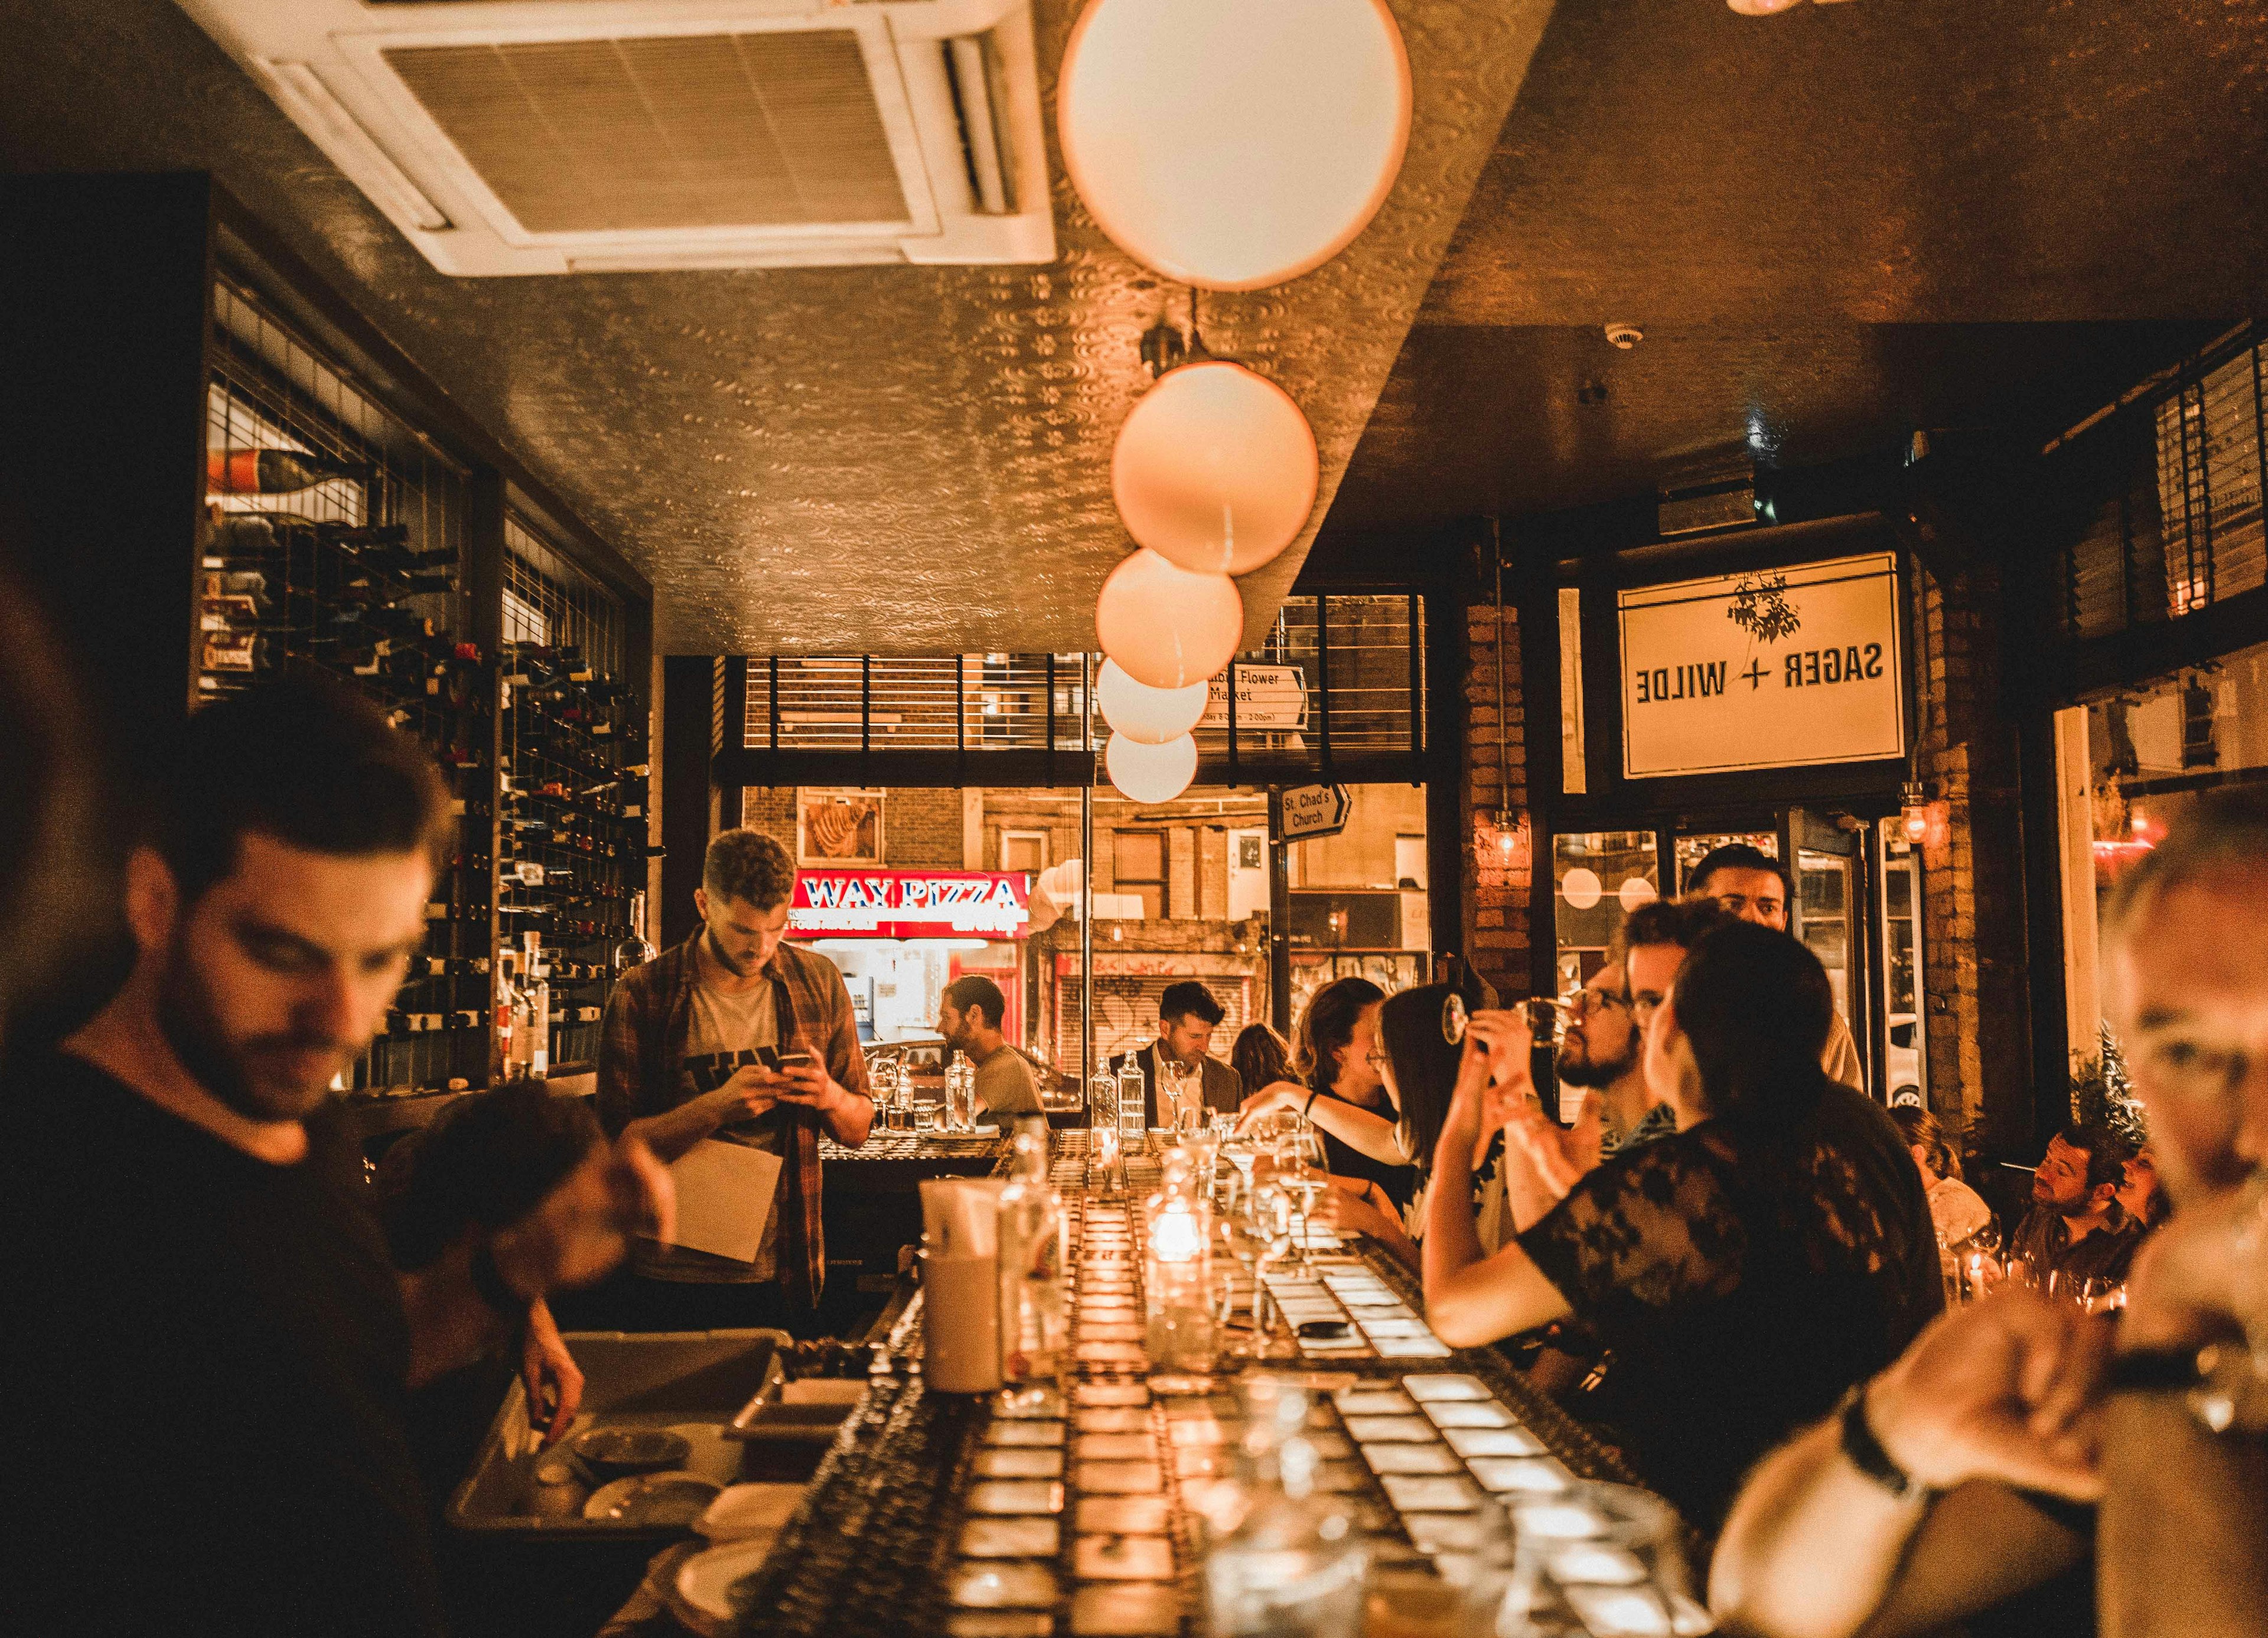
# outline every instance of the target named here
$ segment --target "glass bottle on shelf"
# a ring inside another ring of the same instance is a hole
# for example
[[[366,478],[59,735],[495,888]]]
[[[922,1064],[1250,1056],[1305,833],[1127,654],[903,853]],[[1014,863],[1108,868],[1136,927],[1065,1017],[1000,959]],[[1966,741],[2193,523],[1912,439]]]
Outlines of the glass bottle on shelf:
[[[1057,1381],[1067,1361],[1068,1335],[1065,1307],[1066,1226],[1061,1200],[1049,1180],[1048,1128],[1044,1116],[1025,1116],[1017,1121],[1010,1177],[1000,1195],[998,1207],[999,1326],[1002,1381],[1007,1385]]]
[[[1117,1105],[1121,1150],[1130,1155],[1144,1153],[1147,1140],[1147,1096],[1138,1052],[1128,1051],[1117,1074]]]
[[[1088,1080],[1089,1147],[1088,1158],[1091,1181],[1103,1199],[1123,1199],[1126,1184],[1118,1122],[1118,1080],[1105,1062],[1096,1067]]]
[[[1316,1487],[1320,1456],[1303,1434],[1309,1395],[1294,1382],[1263,1373],[1248,1375],[1242,1385],[1248,1419],[1239,1483],[1216,1496],[1207,1512],[1214,1539],[1203,1569],[1213,1638],[1355,1638],[1360,1633],[1368,1553],[1344,1501]]]
[[[549,1076],[551,1022],[549,976],[539,933],[529,932],[523,934],[528,977],[523,987],[528,1032],[526,1055],[529,1076],[541,1080]]]

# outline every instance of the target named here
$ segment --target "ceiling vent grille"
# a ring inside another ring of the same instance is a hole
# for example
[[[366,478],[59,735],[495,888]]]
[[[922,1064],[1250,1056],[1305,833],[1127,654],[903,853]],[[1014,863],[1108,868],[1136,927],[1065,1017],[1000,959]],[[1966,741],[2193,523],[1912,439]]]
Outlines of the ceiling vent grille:
[[[180,0],[192,14],[268,85],[279,103],[440,269],[462,276],[704,267],[1044,262],[1055,256],[1028,0],[919,0],[860,7],[801,0],[593,0],[390,5],[376,15],[353,0]]]

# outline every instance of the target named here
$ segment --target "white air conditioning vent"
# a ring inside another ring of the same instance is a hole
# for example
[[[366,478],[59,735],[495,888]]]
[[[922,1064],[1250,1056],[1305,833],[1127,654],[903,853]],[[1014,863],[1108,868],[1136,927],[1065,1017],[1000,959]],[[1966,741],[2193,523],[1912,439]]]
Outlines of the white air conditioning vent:
[[[462,0],[369,5],[352,0],[179,0],[439,269],[462,277],[695,268],[1051,262],[1055,253],[1029,0]]]

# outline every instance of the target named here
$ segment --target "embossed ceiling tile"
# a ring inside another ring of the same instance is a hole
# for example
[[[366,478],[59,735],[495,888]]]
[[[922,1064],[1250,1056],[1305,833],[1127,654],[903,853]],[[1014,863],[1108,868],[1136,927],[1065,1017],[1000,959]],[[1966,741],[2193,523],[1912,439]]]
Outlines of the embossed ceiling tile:
[[[452,280],[425,263],[170,0],[119,0],[63,8],[0,0],[0,159],[31,168],[208,168],[651,576],[658,592],[658,643],[665,652],[1080,650],[1091,644],[1094,593],[1126,547],[1108,493],[1108,461],[1117,427],[1145,383],[1137,344],[1162,306],[1184,314],[1186,301],[1113,248],[1080,209],[1051,152],[1061,259],[1047,268],[852,268]],[[1399,182],[1370,228],[1338,259],[1288,287],[1204,303],[1207,341],[1268,373],[1300,402],[1317,432],[1327,507],[1550,16],[1550,0],[1395,0],[1417,88],[1411,142]],[[1035,16],[1051,143],[1053,82],[1078,0],[1037,0]],[[1307,536],[1244,588],[1254,631],[1263,628],[1307,550]]]
[[[1557,13],[1419,321],[1521,325],[1760,321],[1960,322],[2238,317],[2268,290],[2268,5],[2220,0],[2062,0],[2044,5],[1979,5],[1973,0],[1867,0],[1745,18],[1716,0],[1602,0]]]

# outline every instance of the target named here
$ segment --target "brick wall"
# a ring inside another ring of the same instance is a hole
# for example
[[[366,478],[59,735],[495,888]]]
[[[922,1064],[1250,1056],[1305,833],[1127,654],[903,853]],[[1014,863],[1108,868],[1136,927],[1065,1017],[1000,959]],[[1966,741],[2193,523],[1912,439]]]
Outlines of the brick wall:
[[[948,788],[893,788],[887,793],[884,807],[883,856],[885,867],[893,869],[960,869],[964,867],[963,805],[960,790]]]
[[[1476,970],[1506,995],[1527,994],[1530,985],[1528,909],[1530,860],[1522,712],[1520,697],[1521,656],[1516,609],[1498,611],[1492,604],[1476,604],[1468,612],[1468,662],[1465,680],[1466,749],[1461,805],[1470,819],[1474,867],[1468,872],[1464,903],[1463,948]],[[1515,820],[1514,847],[1508,855],[1498,845],[1493,818],[1500,806]],[[1498,777],[1498,733],[1500,712],[1506,737],[1504,780]],[[1506,700],[1497,697],[1499,642]]]
[[[1992,1153],[2018,1152],[2031,1140],[2032,1110],[2029,1051],[2019,750],[2004,683],[1999,646],[2001,589],[1998,567],[1983,558],[1948,579],[1918,575],[1912,601],[1922,664],[1918,768],[1933,797],[1930,830],[1922,845],[1924,888],[1923,983],[1930,1103],[1934,1112]]]

